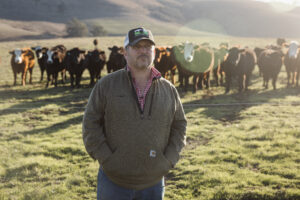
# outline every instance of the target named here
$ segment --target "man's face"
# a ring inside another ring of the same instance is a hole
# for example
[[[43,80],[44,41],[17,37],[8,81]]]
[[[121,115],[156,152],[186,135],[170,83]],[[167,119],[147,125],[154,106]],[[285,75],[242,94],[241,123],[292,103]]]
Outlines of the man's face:
[[[155,55],[155,50],[154,46],[150,41],[146,40],[142,40],[133,46],[128,46],[125,51],[125,57],[129,66],[136,69],[140,70],[145,69],[153,65],[153,63]]]

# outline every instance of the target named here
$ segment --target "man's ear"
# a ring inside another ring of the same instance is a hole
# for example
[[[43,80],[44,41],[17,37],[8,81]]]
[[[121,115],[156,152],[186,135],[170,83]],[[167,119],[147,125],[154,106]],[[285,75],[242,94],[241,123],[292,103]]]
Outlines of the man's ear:
[[[129,47],[125,47],[127,48],[124,48],[123,54],[126,60],[127,58],[127,52]]]

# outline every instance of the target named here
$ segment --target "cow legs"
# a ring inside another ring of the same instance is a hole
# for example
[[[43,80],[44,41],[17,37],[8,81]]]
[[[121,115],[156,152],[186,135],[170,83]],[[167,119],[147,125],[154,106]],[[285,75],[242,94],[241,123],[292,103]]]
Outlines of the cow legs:
[[[263,87],[266,89],[268,89],[268,85],[269,79],[265,73],[263,73]]]
[[[66,80],[66,71],[64,70],[61,71],[62,80],[62,84],[64,84]],[[57,73],[57,77],[56,80],[58,78],[58,74]],[[57,80],[56,81],[57,83]]]
[[[250,84],[250,80],[251,74],[246,74],[245,76],[244,74],[245,80],[245,88],[244,86],[245,90],[248,90],[248,88]]]
[[[277,76],[274,76],[272,79],[272,81],[273,89],[276,90],[276,86]]]
[[[225,84],[226,90],[225,88],[225,93],[228,93],[230,89],[232,80],[231,75],[227,75],[226,73],[225,78]]]
[[[41,69],[41,76],[40,81],[41,83],[43,79],[44,69]]]
[[[94,84],[94,76],[95,72],[90,69],[89,68],[90,78],[90,86],[93,86]]]
[[[49,85],[50,80],[51,82],[51,77],[50,79],[51,74],[47,72],[47,78],[46,89]],[[53,82],[53,79],[52,80]]]
[[[29,83],[32,84],[32,68],[30,68],[29,71]]]
[[[299,72],[300,71],[296,72],[296,87],[300,86],[299,85]]]
[[[71,74],[70,72],[70,77],[71,87],[74,87],[74,74],[73,73]]]
[[[290,87],[290,72],[287,72],[287,87]]]
[[[22,72],[22,78],[21,83],[24,87],[25,86],[26,76],[27,72]]]
[[[184,78],[184,83],[185,81],[184,88],[185,92],[187,92],[189,84],[189,76],[185,75]]]
[[[215,82],[216,82],[216,86],[219,86],[218,71],[218,68],[214,69],[213,70],[213,74]]]
[[[54,82],[54,86],[57,87],[58,71],[57,73],[56,71],[53,75]]]
[[[197,89],[197,82],[198,76],[194,75],[193,78],[193,93],[196,93]]]
[[[201,91],[203,88],[203,74],[201,73],[198,77],[198,84],[197,82],[198,86],[198,87]]]
[[[171,69],[171,74],[170,72],[171,76],[171,81],[174,86],[175,82],[175,77],[176,69]]]
[[[14,72],[14,84],[12,85],[16,85],[17,74],[18,73]]]
[[[209,72],[205,74],[204,75],[204,83],[206,87],[206,89],[209,89],[210,85],[210,73]]]
[[[81,80],[82,74],[84,72],[78,72],[76,75],[76,85],[79,89]]]

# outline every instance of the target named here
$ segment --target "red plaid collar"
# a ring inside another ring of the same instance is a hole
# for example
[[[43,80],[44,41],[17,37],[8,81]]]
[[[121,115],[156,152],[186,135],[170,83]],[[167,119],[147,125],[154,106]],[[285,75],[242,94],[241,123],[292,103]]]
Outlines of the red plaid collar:
[[[150,79],[153,80],[153,78],[160,78],[161,77],[161,73],[153,66],[151,68],[151,75]],[[129,66],[127,64],[126,66],[126,70],[129,72],[131,72],[131,70]]]
[[[149,80],[147,82],[146,87],[143,92],[140,88],[137,87],[134,77],[132,77],[132,82],[136,92],[138,99],[138,101],[140,105],[141,110],[144,110],[145,100],[146,95],[148,92],[152,84],[153,79],[155,78],[159,78],[161,77],[161,73],[156,69],[157,68],[151,67],[151,76]],[[130,68],[127,64],[126,69],[129,73],[130,72]]]

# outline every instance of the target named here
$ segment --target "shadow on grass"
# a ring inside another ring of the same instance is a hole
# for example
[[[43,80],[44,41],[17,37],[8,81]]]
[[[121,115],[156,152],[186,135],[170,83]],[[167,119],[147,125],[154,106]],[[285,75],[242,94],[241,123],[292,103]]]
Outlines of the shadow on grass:
[[[72,125],[79,124],[83,121],[82,120],[83,116],[79,116],[77,117],[71,118],[65,121],[58,123],[56,123],[50,126],[43,128],[20,132],[20,134],[25,135],[43,134],[50,134],[58,132],[61,130],[66,129]]]
[[[202,95],[202,98],[200,99],[190,101],[183,104],[186,114],[192,112],[196,109],[201,108],[205,108],[202,112],[205,116],[224,122],[232,122],[236,120],[240,119],[240,113],[244,110],[254,106],[265,104],[269,104],[280,105],[280,101],[284,100],[288,96],[296,96],[300,94],[300,88],[281,88],[276,90],[261,90],[255,89],[240,93],[224,94],[215,95],[207,91],[208,94]],[[284,103],[293,104],[300,104],[300,102],[286,102]]]
[[[44,89],[44,88],[20,90],[11,89],[0,91],[1,100],[2,100],[4,105],[6,100],[8,103],[12,103],[13,105],[1,110],[0,116],[3,116],[15,113],[23,113],[28,111],[46,106],[50,104],[56,105],[60,108],[65,108],[69,111],[61,111],[60,114],[68,114],[73,113],[78,111],[78,107],[84,108],[92,88],[85,88],[85,87],[73,89],[67,86],[60,86],[62,87]]]

